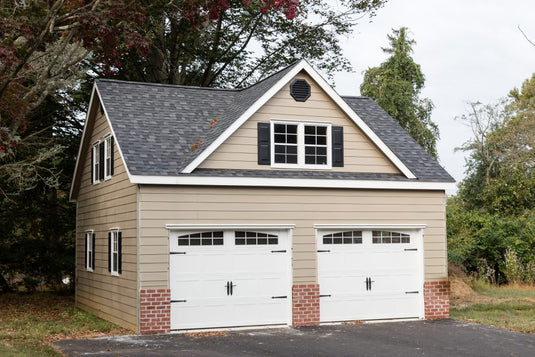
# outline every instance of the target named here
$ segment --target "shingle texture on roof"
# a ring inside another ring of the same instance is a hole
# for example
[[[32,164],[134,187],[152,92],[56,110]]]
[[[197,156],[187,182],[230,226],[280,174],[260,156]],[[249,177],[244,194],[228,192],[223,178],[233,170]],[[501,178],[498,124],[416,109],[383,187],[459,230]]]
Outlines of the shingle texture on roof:
[[[109,80],[97,80],[98,91],[129,170],[132,175],[153,175],[168,176],[177,174],[219,136],[241,115],[270,88],[284,76],[293,67],[291,66],[244,90],[234,90],[144,83]]]
[[[133,175],[160,176],[179,176],[181,171],[240,117],[272,87],[282,79],[293,68],[294,64],[250,87],[239,90],[220,89],[130,82],[111,80],[98,80],[96,86],[129,171]],[[454,182],[453,178],[433,159],[385,112],[372,99],[363,97],[344,97],[348,104],[415,175],[419,181],[436,182]],[[189,176],[263,177],[380,180],[409,180],[401,175],[369,174],[350,174],[325,171],[239,170],[208,170],[196,169]]]
[[[419,180],[424,181],[451,182],[455,181],[438,162],[431,157],[402,127],[371,98],[367,97],[341,97],[379,137]]]

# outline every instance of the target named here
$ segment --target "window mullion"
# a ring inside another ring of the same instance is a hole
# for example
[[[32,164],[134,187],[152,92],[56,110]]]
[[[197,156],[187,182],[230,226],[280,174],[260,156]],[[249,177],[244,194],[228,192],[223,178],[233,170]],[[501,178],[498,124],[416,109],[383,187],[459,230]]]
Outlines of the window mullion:
[[[297,143],[298,161],[298,165],[304,165],[305,161],[305,149],[304,130],[304,126],[303,122],[298,124],[297,137]]]

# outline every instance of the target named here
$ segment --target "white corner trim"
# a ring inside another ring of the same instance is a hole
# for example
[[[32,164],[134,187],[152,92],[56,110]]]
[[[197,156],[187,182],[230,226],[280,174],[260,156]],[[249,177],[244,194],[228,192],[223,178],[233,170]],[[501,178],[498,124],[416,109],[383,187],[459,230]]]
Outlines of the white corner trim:
[[[450,190],[455,189],[455,183],[451,182],[430,182],[408,181],[391,181],[357,180],[323,179],[299,179],[277,178],[226,177],[173,176],[149,176],[133,175],[130,180],[134,184],[151,184],[174,185],[213,186],[240,186],[263,187],[269,186],[274,187],[294,187],[317,188],[338,188],[383,189],[420,190]]]
[[[294,229],[296,224],[166,224],[166,230],[187,230],[210,229],[208,230],[217,229],[229,230],[244,229],[255,229],[272,230],[276,229],[283,230]]]
[[[427,228],[427,224],[314,224],[314,228],[318,230],[344,229],[417,229],[419,230]]]
[[[304,69],[307,73],[328,95],[353,121],[388,158],[407,178],[413,179],[417,178],[371,129],[348,105],[313,67],[304,60],[301,60],[297,65],[282,78],[251,106],[215,140],[201,153],[190,163],[183,169],[181,173],[190,173],[196,168],[239,128],[245,122],[294,77]]]

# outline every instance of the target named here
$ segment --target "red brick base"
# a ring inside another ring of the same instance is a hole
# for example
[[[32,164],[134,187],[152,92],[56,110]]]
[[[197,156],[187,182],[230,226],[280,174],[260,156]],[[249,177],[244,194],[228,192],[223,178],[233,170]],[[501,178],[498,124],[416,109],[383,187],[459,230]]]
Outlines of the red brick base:
[[[292,289],[292,324],[294,327],[301,326],[319,325],[319,284],[295,284]]]
[[[142,289],[140,292],[140,320],[139,333],[143,334],[170,333],[170,289]]]
[[[449,298],[450,286],[449,281],[433,281],[429,282],[425,282],[424,285],[425,314],[425,319],[434,319],[449,318]]]

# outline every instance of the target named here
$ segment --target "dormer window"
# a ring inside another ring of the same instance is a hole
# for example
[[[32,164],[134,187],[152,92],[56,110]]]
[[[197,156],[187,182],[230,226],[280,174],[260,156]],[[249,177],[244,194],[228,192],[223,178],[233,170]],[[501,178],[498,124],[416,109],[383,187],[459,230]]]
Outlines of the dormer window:
[[[333,126],[329,123],[320,123],[285,121],[274,120],[270,123],[258,123],[258,165],[270,165],[274,168],[328,169],[332,167],[343,167],[343,127]]]
[[[331,124],[281,122],[272,122],[272,141],[273,145],[272,166],[277,167],[286,167],[291,166],[298,167],[329,168],[331,165]]]

